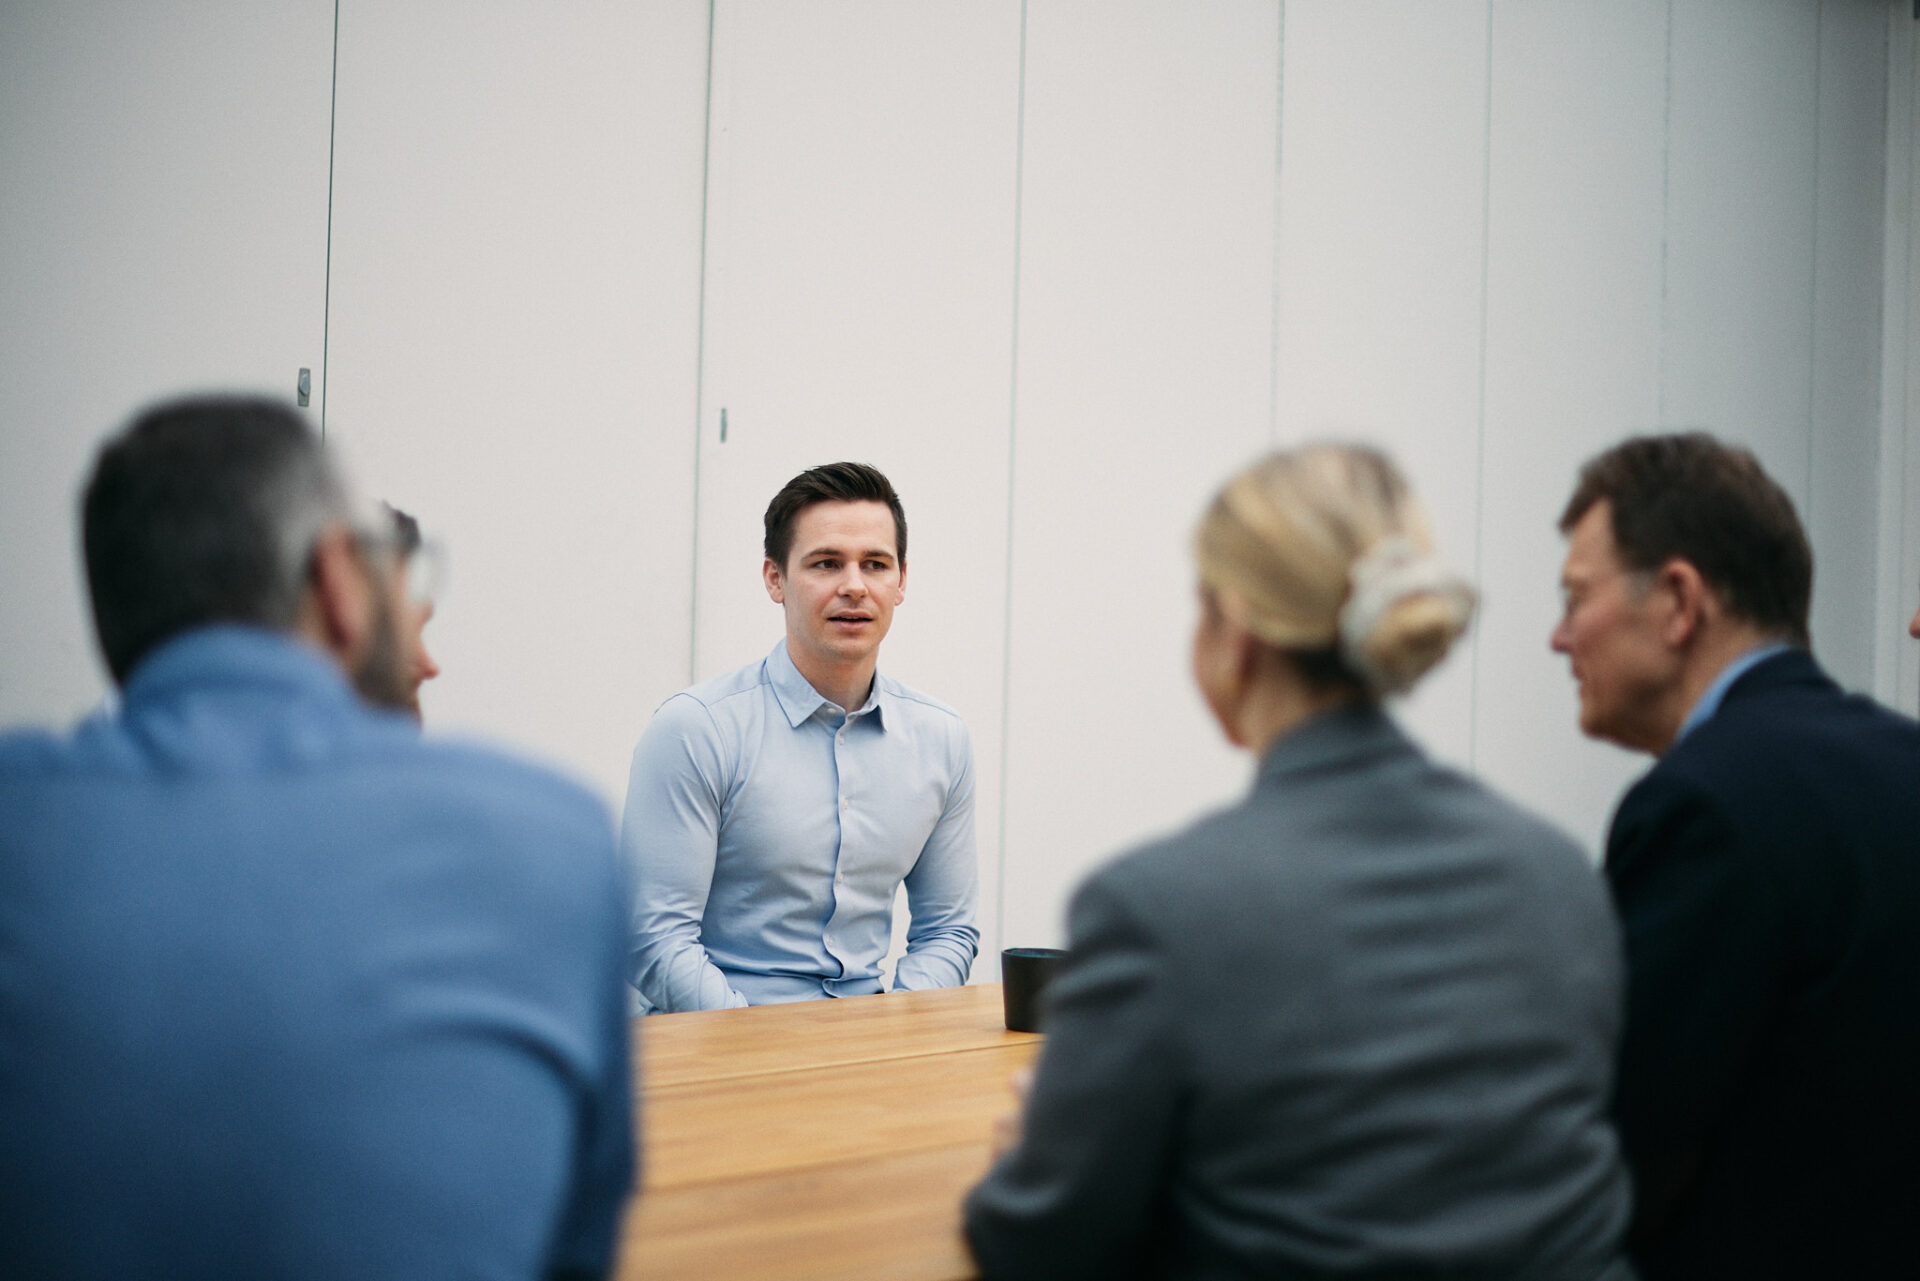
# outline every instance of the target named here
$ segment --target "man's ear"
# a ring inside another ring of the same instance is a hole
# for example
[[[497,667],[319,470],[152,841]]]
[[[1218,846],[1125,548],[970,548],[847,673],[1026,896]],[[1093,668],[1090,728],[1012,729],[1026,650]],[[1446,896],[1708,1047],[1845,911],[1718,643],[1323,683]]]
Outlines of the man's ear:
[[[896,585],[896,595],[895,606],[904,602],[906,579],[906,566],[903,561],[900,565],[899,574]]]
[[[314,544],[307,593],[302,610],[303,629],[322,649],[344,660],[360,652],[372,630],[375,608],[363,555],[350,530],[344,525],[334,525],[323,531]]]
[[[784,578],[780,567],[772,558],[764,558],[763,563],[763,580],[769,597],[776,603],[784,604]]]
[[[1657,573],[1653,589],[1662,593],[1668,602],[1668,614],[1661,624],[1662,639],[1672,647],[1681,648],[1695,637],[1717,604],[1697,567],[1688,561],[1676,557],[1663,565]]]

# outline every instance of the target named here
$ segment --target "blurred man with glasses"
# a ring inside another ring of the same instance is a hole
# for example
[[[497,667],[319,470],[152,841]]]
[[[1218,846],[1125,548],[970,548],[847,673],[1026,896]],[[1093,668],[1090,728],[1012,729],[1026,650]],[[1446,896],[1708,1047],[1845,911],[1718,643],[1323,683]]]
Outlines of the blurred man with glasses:
[[[367,1278],[580,1276],[607,1272],[634,1168],[624,984],[626,890],[607,815],[590,795],[548,772],[485,750],[423,740],[399,709],[411,698],[405,577],[394,522],[374,508],[360,513],[333,461],[296,412],[265,399],[197,398],[152,407],[102,449],[83,499],[85,561],[99,643],[121,695],[119,709],[70,733],[0,735],[0,1273],[32,1277]]]
[[[384,502],[382,507],[393,523],[405,581],[406,593],[401,619],[407,689],[405,708],[418,720],[423,719],[419,690],[425,681],[436,678],[442,671],[425,646],[424,629],[433,616],[444,583],[446,560],[443,546],[436,541],[423,539],[417,518]]]

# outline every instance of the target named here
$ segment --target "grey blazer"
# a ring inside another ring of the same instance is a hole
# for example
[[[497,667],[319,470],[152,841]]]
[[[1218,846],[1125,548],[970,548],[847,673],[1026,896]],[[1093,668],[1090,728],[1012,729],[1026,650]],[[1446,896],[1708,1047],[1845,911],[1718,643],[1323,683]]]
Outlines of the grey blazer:
[[[1620,941],[1601,880],[1571,840],[1467,778],[1430,762],[1377,707],[1357,704],[1318,716],[1274,745],[1247,801],[1106,865],[1077,892],[1070,910],[1070,954],[1048,993],[1047,1033],[1021,1141],[966,1198],[966,1235],[988,1278],[1240,1277],[1497,1278],[1581,1281],[1629,1275],[1617,1254],[1630,1196],[1607,1111],[1622,1004]]]

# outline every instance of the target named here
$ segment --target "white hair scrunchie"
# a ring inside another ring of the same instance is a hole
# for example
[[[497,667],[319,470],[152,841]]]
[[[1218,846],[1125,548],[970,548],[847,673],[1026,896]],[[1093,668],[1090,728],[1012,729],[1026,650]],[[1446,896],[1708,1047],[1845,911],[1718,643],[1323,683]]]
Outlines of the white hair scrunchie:
[[[1396,693],[1407,683],[1375,668],[1365,655],[1366,642],[1382,618],[1397,603],[1411,596],[1435,595],[1452,603],[1460,615],[1462,627],[1473,609],[1475,597],[1471,588],[1437,559],[1404,536],[1380,538],[1349,570],[1350,593],[1339,614],[1339,647],[1343,660],[1378,693]]]

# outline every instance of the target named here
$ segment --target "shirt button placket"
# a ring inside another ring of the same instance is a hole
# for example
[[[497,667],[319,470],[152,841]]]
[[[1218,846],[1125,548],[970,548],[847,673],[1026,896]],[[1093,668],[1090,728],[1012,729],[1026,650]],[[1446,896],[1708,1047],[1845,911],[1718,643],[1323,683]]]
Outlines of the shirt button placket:
[[[836,774],[845,786],[845,771],[842,752],[847,740],[847,732],[851,722],[851,716],[845,716],[834,733],[834,752],[836,760]],[[840,892],[844,886],[846,877],[841,865],[845,855],[846,836],[843,828],[836,858],[836,868],[833,882],[834,914],[837,918],[840,905]],[[838,940],[829,935],[825,940],[829,953],[844,964],[845,958],[839,955]],[[840,811],[844,815],[850,811],[851,799],[843,792],[840,797]]]

